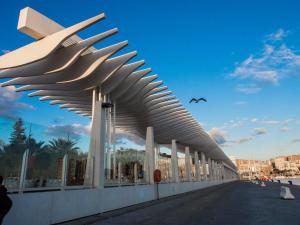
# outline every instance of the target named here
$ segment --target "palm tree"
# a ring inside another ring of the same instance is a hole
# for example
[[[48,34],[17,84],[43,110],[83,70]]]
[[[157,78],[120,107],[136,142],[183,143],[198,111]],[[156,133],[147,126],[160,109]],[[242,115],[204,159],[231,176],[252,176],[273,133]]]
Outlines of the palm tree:
[[[47,151],[47,146],[44,141],[41,141],[37,142],[31,135],[27,138],[26,143],[27,141],[27,147],[30,151],[31,155],[36,155],[44,151]]]
[[[50,141],[49,142],[49,149],[54,152],[59,154],[60,155],[66,155],[64,154],[73,155],[78,155],[78,152],[79,148],[77,147],[76,146],[77,143],[74,141],[69,139],[59,138],[57,139],[53,139]]]

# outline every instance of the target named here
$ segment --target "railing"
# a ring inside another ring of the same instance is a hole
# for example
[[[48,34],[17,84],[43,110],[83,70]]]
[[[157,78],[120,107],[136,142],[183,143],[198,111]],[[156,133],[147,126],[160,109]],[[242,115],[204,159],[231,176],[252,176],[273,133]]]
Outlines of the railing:
[[[14,171],[21,175],[15,178],[16,183],[13,185],[9,185],[7,178],[4,183],[9,187],[9,193],[40,192],[43,191],[55,191],[59,190],[63,191],[68,190],[93,188],[91,181],[91,185],[84,185],[84,178],[86,167],[86,159],[82,160],[77,160],[66,154],[61,158],[55,158],[57,172],[56,177],[54,177],[48,174],[43,180],[38,178],[33,172],[35,168],[34,159],[28,148],[23,153],[20,167],[20,171]],[[138,163],[134,164],[133,172],[134,174],[134,181],[130,181],[122,180],[122,166],[119,160],[117,167],[117,177],[114,179],[105,180],[105,187],[127,186],[140,185],[147,185],[148,183],[142,179],[139,181],[137,174],[138,172],[137,167]],[[162,183],[167,183],[171,182],[171,178],[172,176],[170,167],[171,165],[171,160],[170,158],[159,155],[158,160],[158,166],[163,172]],[[187,182],[186,177],[182,175],[180,181],[181,182]],[[191,182],[195,182],[196,180],[194,176],[192,176]],[[183,165],[181,169],[184,169]],[[193,164],[191,161],[192,166],[193,168]]]
[[[51,177],[47,177],[40,181],[37,177],[28,174],[29,170],[34,170],[33,166],[28,165],[31,157],[29,149],[26,149],[23,155],[21,163],[20,171],[20,175],[14,178],[19,186],[14,185],[16,184],[9,183],[12,178],[4,179],[4,183],[8,188],[8,192],[11,193],[36,192],[45,191],[68,190],[92,188],[92,185],[84,185],[83,181],[83,177],[81,181],[77,183],[78,179],[78,174],[74,174],[74,171],[82,169],[83,170],[79,173],[84,177],[85,171],[85,165],[81,168],[77,167],[86,160],[75,160],[67,154],[64,155],[63,158],[56,158],[57,162],[57,170],[58,174],[56,179],[52,179]],[[71,177],[71,175],[75,175]]]

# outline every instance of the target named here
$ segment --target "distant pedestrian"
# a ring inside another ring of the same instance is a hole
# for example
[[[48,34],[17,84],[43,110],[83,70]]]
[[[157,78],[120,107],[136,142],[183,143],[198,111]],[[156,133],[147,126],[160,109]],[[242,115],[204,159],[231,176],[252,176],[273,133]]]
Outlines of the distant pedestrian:
[[[8,213],[12,206],[12,202],[10,198],[9,198],[7,194],[7,190],[5,186],[1,184],[3,183],[3,178],[1,175],[0,177],[0,225],[1,225],[4,218],[7,213]]]

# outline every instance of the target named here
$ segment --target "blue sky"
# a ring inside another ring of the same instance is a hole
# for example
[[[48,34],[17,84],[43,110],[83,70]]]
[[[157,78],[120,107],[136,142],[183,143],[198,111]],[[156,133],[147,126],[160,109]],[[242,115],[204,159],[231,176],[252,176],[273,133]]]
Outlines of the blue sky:
[[[0,18],[2,29],[0,46],[1,54],[31,42],[33,40],[16,30],[19,10],[27,6],[34,8],[65,26],[68,26],[101,12],[106,12],[107,19],[81,33],[81,37],[87,37],[117,26],[120,30],[119,34],[96,46],[100,47],[118,41],[129,40],[129,46],[122,53],[137,49],[138,53],[137,59],[146,59],[146,67],[151,67],[187,108],[221,146],[227,154],[243,158],[251,158],[264,159],[278,155],[300,153],[300,105],[298,100],[300,88],[300,1],[295,1],[230,1],[197,1],[185,0],[161,1],[157,0],[131,1],[112,0],[108,1],[71,1],[19,1],[11,0],[1,4]],[[62,130],[77,131],[78,135],[85,135],[89,120],[72,114],[55,106],[50,106],[45,102],[41,103],[35,98],[12,94],[13,90],[0,89],[1,105],[0,134],[3,140],[8,137],[7,128],[8,114],[15,116],[21,115],[24,119],[45,128],[48,132]],[[207,97],[208,103],[188,104],[190,97]],[[38,134],[44,133],[36,128]]]

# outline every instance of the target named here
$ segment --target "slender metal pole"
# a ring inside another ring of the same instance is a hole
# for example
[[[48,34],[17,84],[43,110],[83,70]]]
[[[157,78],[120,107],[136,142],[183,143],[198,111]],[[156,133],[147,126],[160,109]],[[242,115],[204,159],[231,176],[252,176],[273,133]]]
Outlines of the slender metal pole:
[[[177,144],[175,139],[172,140],[171,158],[172,164],[171,162],[172,172],[172,181],[176,183],[180,182],[179,181],[179,178],[178,163],[177,148]]]
[[[113,179],[115,179],[117,175],[117,171],[115,170],[117,170],[116,159],[116,101],[114,101],[113,106],[113,127],[112,134],[113,150]]]
[[[107,128],[105,132],[107,133],[106,138],[107,138],[106,155],[106,167],[107,175],[106,179],[110,180],[112,175],[111,170],[112,169],[111,164],[111,156],[112,156],[111,152],[112,148],[111,149],[112,143],[112,112],[111,108],[107,108],[105,111],[106,117],[107,115],[107,119],[106,128]],[[105,102],[109,102],[110,100],[109,95],[106,95],[106,99]]]
[[[138,170],[137,165],[138,167],[137,163],[134,163],[134,183],[137,184],[138,180]]]
[[[118,162],[118,184],[121,185],[121,162]]]

